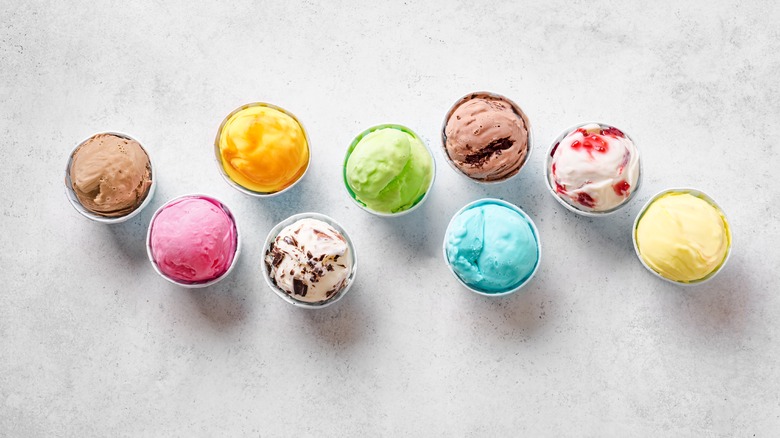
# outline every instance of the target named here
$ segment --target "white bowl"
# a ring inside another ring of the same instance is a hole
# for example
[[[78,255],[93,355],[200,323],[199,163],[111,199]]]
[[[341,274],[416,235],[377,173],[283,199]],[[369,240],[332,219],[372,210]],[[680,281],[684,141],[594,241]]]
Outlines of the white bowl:
[[[354,138],[347,151],[342,166],[342,176],[344,188],[349,198],[359,207],[367,212],[380,217],[399,217],[410,213],[422,205],[427,199],[432,189],[436,175],[436,161],[430,148],[422,138],[409,128],[402,125],[394,124],[380,124],[367,129]],[[348,185],[346,177],[346,167],[347,161],[358,142],[365,136],[374,131],[386,128],[394,128],[410,134],[418,138],[425,147],[431,157],[432,165],[432,176],[428,187],[424,195],[415,205],[408,209],[397,213],[388,213],[375,211],[369,208],[360,202],[355,198]]]
[[[138,140],[127,134],[114,131],[107,131],[93,134],[80,142],[73,148],[69,156],[66,166],[64,179],[66,195],[71,205],[83,216],[96,222],[107,224],[115,224],[124,222],[138,215],[151,201],[155,193],[157,182],[157,177],[151,154],[147,148]],[[151,185],[145,198],[138,207],[124,216],[114,217],[106,217],[91,212],[82,205],[75,193],[70,175],[70,171],[75,151],[89,140],[96,136],[102,134],[106,134],[124,138],[137,142],[142,148],[148,157],[150,166]]]
[[[636,184],[631,193],[621,204],[611,209],[603,211],[584,211],[570,204],[560,197],[550,182],[549,174],[552,160],[551,154],[554,147],[570,133],[583,126],[590,124],[597,124],[603,126],[617,127],[613,124],[604,122],[589,121],[574,125],[561,132],[551,143],[548,149],[543,163],[544,167],[544,173],[545,185],[556,200],[568,210],[580,215],[588,217],[601,217],[613,214],[630,203],[640,190],[643,176],[643,162],[639,148],[630,135],[621,129],[626,138],[633,142],[637,150],[639,157],[639,173]]]
[[[504,183],[516,177],[522,170],[530,160],[532,153],[534,149],[533,144],[533,128],[527,115],[514,101],[500,94],[486,91],[476,91],[463,96],[454,103],[447,112],[444,119],[441,130],[441,150],[448,165],[458,174],[462,177],[474,183],[488,185],[499,184]],[[453,111],[463,102],[471,99],[475,96],[482,94],[508,102],[525,123],[527,131],[527,153],[523,162],[515,173],[507,178],[491,181],[484,181],[471,178],[455,165],[450,157],[446,147],[446,129],[447,123]]]
[[[477,294],[490,297],[498,297],[513,294],[530,282],[537,272],[541,263],[542,251],[541,241],[538,230],[534,222],[529,215],[517,206],[503,200],[492,198],[482,198],[467,204],[453,215],[445,231],[442,249],[445,263],[452,274],[460,284],[469,290]],[[464,212],[476,205],[491,204],[491,203],[506,207],[520,214],[530,225],[536,239],[538,253],[537,264],[529,275],[524,281],[514,288],[503,292],[495,293],[484,292],[471,286],[462,280],[451,266],[447,254],[447,238],[453,223],[456,218]]]
[[[147,232],[146,243],[147,256],[153,268],[161,277],[170,282],[179,286],[187,288],[203,288],[215,284],[228,276],[236,265],[240,255],[242,242],[238,224],[235,217],[227,206],[216,198],[212,196],[198,193],[194,193],[177,197],[170,200],[156,210],[150,221]],[[152,226],[156,218],[160,213],[164,209],[171,204],[185,198],[206,198],[219,204],[231,219],[234,225],[236,233],[236,248],[232,262],[226,271],[220,276],[210,280],[202,282],[183,282],[171,278],[162,272],[154,259],[151,246],[151,236]]]
[[[340,224],[328,216],[322,214],[311,212],[296,214],[280,222],[271,229],[264,243],[262,254],[261,270],[263,277],[269,288],[285,301],[297,307],[309,309],[319,309],[327,307],[335,303],[343,298],[352,286],[357,273],[358,260],[354,245],[348,234]],[[310,303],[297,300],[285,292],[276,285],[271,278],[265,260],[265,255],[271,244],[281,231],[284,228],[300,220],[306,218],[317,219],[330,225],[338,231],[344,238],[347,243],[349,249],[352,253],[352,267],[351,272],[344,287],[329,299],[323,302],[317,303]]]
[[[682,188],[672,188],[661,191],[648,200],[637,215],[632,226],[632,240],[635,253],[640,262],[647,270],[657,277],[674,284],[682,286],[695,286],[703,284],[709,281],[717,275],[723,268],[729,260],[731,253],[733,240],[731,232],[730,223],[724,212],[716,202],[710,196],[697,189],[684,187]],[[721,264],[716,269],[706,276],[701,279],[690,282],[680,282],[665,277],[650,267],[644,260],[640,253],[637,242],[636,235],[637,226],[641,218],[652,203],[662,196],[669,193],[688,193],[704,200],[708,202],[720,212],[728,226],[727,230],[729,235],[729,243],[726,254]]]
[[[221,123],[214,143],[216,164],[220,174],[225,181],[233,188],[247,195],[259,198],[268,198],[277,196],[290,190],[302,180],[306,175],[310,166],[312,158],[312,148],[307,131],[304,126],[298,118],[287,110],[272,104],[261,102],[254,102],[240,106],[228,114]],[[226,123],[233,115],[242,110],[256,106],[260,106],[275,109],[293,118],[300,126],[306,142],[309,154],[304,172],[298,179],[288,186],[281,190],[267,193],[254,191],[239,184],[232,179],[225,171],[222,163],[222,159],[219,146],[221,134]]]

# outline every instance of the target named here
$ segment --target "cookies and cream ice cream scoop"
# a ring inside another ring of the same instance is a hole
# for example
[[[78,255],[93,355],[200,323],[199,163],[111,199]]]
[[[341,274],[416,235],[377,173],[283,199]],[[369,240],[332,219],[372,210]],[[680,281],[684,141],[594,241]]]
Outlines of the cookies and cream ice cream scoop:
[[[332,226],[320,220],[311,218],[303,218],[283,228],[271,242],[265,253],[265,267],[273,284],[296,300],[308,303],[320,303],[330,300],[347,285],[353,266],[353,255],[349,245],[343,235]]]

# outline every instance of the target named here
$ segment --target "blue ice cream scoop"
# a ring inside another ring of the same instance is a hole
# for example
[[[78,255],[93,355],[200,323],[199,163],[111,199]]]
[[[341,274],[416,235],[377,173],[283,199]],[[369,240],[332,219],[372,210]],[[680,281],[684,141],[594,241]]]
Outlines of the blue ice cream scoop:
[[[534,272],[539,262],[540,251],[538,237],[530,218],[511,205],[502,201],[488,199],[475,202],[453,218],[445,236],[445,250],[447,259],[453,271],[463,282],[472,288],[488,294],[497,294],[513,290],[526,281]]]

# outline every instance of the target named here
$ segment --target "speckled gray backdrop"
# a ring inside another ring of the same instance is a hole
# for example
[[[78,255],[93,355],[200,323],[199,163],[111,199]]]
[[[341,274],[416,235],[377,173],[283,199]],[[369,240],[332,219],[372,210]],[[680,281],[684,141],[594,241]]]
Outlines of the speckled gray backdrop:
[[[780,427],[780,332],[778,190],[776,178],[780,121],[780,7],[774,1],[622,2],[617,1],[473,2],[221,2],[31,1],[9,0],[0,11],[0,206],[0,436],[564,436],[776,436]],[[418,212],[393,221],[370,216],[351,204],[340,185],[340,159],[353,136],[374,123],[397,122],[414,128],[435,148],[444,113],[461,94],[482,89],[505,93],[529,113],[536,134],[535,153],[519,177],[504,186],[478,187],[458,177],[437,153],[438,174],[432,195]],[[632,251],[629,226],[642,203],[659,189],[681,185],[702,188],[723,205],[734,227],[734,255],[718,279],[702,287],[681,290],[646,273]],[[460,288],[443,264],[440,245],[448,218],[465,203],[484,196],[500,197],[523,207],[539,225],[544,251],[540,273],[523,292],[504,299],[483,298]],[[609,121],[633,135],[644,155],[645,180],[637,200],[625,211],[605,219],[586,219],[567,212],[544,190],[541,152],[564,127],[588,118]],[[342,222],[356,242],[361,264],[356,286],[338,305],[316,313],[293,308],[266,289],[259,272],[262,240],[275,222],[300,211],[320,211]],[[240,104],[258,100],[279,104],[298,115],[310,132],[314,156],[309,175],[291,192],[272,200],[252,200],[223,183],[210,150],[221,118]],[[235,271],[222,283],[201,291],[182,290],[158,278],[147,261],[143,240],[151,213],[170,197],[190,192],[209,192],[226,202],[239,217],[245,250]],[[101,226],[78,216],[63,194],[63,171],[68,152],[81,139],[100,130],[121,130],[137,136],[151,151],[160,171],[158,193],[147,211],[125,225]]]

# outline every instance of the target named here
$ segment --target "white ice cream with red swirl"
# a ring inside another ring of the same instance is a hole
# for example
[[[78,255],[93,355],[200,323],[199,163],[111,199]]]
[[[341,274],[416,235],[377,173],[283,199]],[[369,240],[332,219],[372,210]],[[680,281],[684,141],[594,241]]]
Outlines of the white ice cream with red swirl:
[[[265,262],[270,277],[275,285],[296,300],[309,303],[318,303],[330,300],[346,286],[353,267],[353,255],[344,236],[330,225],[320,220],[305,217],[282,229],[266,251]]]
[[[615,209],[628,200],[631,194],[637,187],[640,171],[639,154],[634,142],[616,127],[594,123],[581,126],[566,135],[550,152],[548,175],[550,186],[560,198],[577,209],[589,212],[606,212]]]

